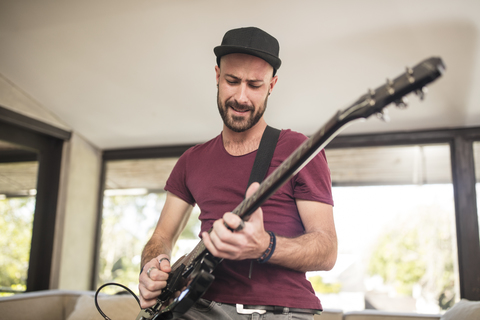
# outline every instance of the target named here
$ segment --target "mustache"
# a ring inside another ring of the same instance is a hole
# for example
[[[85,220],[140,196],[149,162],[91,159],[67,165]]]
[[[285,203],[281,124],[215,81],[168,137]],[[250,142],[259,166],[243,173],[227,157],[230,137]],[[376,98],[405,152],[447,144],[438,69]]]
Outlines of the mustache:
[[[225,106],[228,107],[232,108],[238,111],[253,111],[254,109],[254,107],[250,105],[238,103],[236,100],[229,100],[225,102]]]

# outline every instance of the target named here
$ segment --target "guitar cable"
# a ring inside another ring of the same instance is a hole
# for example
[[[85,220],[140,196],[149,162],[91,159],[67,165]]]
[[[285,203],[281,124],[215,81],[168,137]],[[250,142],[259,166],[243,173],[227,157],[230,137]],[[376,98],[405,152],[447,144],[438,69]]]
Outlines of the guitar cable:
[[[98,295],[101,290],[102,289],[107,286],[113,285],[121,287],[130,293],[135,299],[140,307],[141,309],[140,301],[138,297],[136,296],[134,292],[127,287],[121,284],[115,283],[106,283],[104,284],[98,288],[95,294],[95,298],[94,299],[97,310],[100,314],[105,320],[111,320],[101,309],[98,303]]]

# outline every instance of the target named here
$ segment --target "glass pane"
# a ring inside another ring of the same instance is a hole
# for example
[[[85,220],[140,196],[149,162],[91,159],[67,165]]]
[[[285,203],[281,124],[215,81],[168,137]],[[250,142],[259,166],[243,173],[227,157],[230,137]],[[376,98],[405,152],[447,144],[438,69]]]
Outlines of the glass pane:
[[[163,190],[166,181],[178,158],[114,161],[107,162],[106,187],[103,205],[102,234],[98,286],[108,282],[116,282],[128,286],[133,292],[138,293],[138,276],[140,268],[141,252],[152,234],[164,205],[166,194]],[[200,212],[198,208],[194,208],[190,219],[184,231],[179,238],[173,253],[172,260],[174,261],[184,254],[190,252],[198,242],[198,235],[200,231],[200,223],[198,219]],[[115,287],[108,287],[101,291],[113,293],[119,289]]]
[[[404,312],[437,313],[450,307],[460,297],[458,292],[454,203],[451,179],[449,145],[433,145],[429,146],[413,146],[327,150],[327,156],[332,174],[333,184],[339,186],[333,188],[335,205],[334,212],[339,244],[339,254],[336,266],[329,272],[308,273],[325,308],[337,308],[346,311],[373,309]]]
[[[38,165],[38,161],[21,161],[26,158],[35,158],[34,154],[25,151],[14,145],[0,141],[0,264],[0,296],[2,296],[25,291],[28,272],[33,223]]]
[[[333,186],[386,185],[423,184],[442,183],[451,183],[450,155],[448,146],[444,145],[431,145],[429,146],[387,147],[381,147],[355,148],[326,150],[328,160],[330,167],[332,178]]]
[[[478,141],[473,143],[474,156],[475,166],[476,183],[477,205],[477,216],[479,224],[479,231],[480,229],[480,141],[479,143]],[[480,231],[479,233],[479,238],[480,236]]]

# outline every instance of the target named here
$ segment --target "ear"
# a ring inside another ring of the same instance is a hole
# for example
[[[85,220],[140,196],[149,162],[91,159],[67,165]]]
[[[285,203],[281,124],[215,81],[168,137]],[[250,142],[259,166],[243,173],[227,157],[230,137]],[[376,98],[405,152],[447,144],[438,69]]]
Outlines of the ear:
[[[216,84],[218,87],[220,75],[220,69],[216,64],[215,68],[216,76]]]
[[[272,78],[269,85],[269,94],[272,94],[270,93],[274,90],[273,89],[275,86],[278,80],[278,76],[277,75],[273,77]]]

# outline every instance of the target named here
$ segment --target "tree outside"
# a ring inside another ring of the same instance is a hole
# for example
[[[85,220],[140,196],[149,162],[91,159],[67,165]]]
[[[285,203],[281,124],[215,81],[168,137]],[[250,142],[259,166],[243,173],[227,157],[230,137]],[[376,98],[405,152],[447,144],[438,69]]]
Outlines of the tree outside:
[[[35,203],[35,197],[21,197],[17,198],[10,198],[0,199],[0,276],[0,296],[9,295],[18,292],[22,292],[26,290],[26,286],[28,271],[32,232]]]
[[[138,294],[138,278],[140,270],[141,254],[146,243],[152,235],[165,201],[166,193],[151,193],[146,195],[127,195],[105,196],[103,212],[99,275],[98,287],[106,282],[116,282],[124,285]],[[198,239],[199,224],[198,219],[198,213],[195,209],[179,240],[190,239]],[[101,292],[112,293],[118,291],[118,287],[105,287]],[[178,249],[174,248],[174,255]]]
[[[384,286],[399,296],[409,296],[421,301],[435,303],[443,310],[450,308],[455,302],[455,274],[453,257],[457,256],[454,252],[454,241],[451,230],[452,224],[449,213],[439,206],[434,206],[419,208],[417,212],[412,212],[383,232],[375,246],[368,267],[369,276],[380,276]]]

